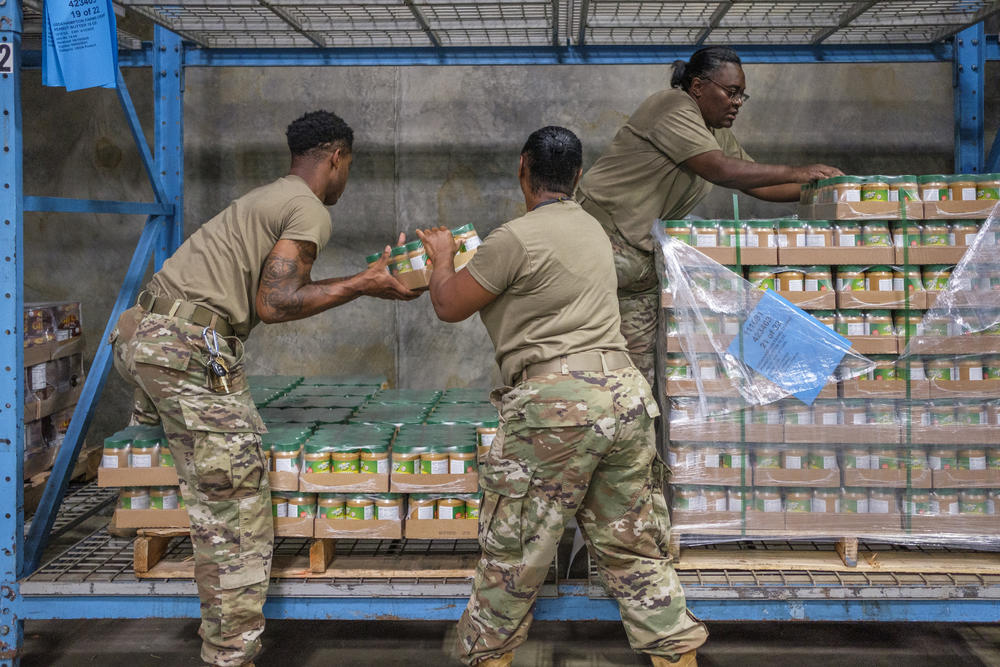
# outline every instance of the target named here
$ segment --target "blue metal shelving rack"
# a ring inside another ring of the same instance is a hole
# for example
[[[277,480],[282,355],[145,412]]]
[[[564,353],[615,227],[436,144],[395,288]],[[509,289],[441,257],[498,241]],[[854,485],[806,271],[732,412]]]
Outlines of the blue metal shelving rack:
[[[98,532],[41,569],[39,563],[71,470],[111,365],[107,345],[98,351],[38,511],[24,539],[22,460],[23,422],[22,240],[24,210],[146,215],[144,227],[104,334],[105,338],[120,312],[134,301],[149,261],[157,267],[182,242],[183,154],[183,84],[185,67],[239,66],[494,65],[665,64],[689,55],[697,44],[732,43],[748,63],[865,62],[954,62],[955,172],[1000,171],[1000,132],[986,155],[984,140],[985,63],[1000,58],[996,35],[985,35],[984,20],[1000,12],[1000,2],[937,3],[841,2],[796,3],[780,17],[762,15],[782,2],[618,3],[607,0],[540,0],[489,6],[515,12],[514,18],[480,12],[477,3],[416,2],[308,4],[308,13],[293,2],[234,2],[226,7],[203,1],[160,7],[156,0],[124,0],[119,4],[155,23],[153,43],[141,43],[131,35],[119,33],[121,67],[151,67],[154,73],[155,155],[148,148],[122,76],[118,77],[118,95],[153,188],[155,202],[140,203],[23,196],[20,70],[41,65],[38,51],[22,51],[23,19],[38,20],[39,0],[0,3],[0,107],[4,150],[0,154],[0,243],[4,249],[0,270],[0,471],[0,534],[12,537],[0,549],[0,666],[17,664],[24,620],[67,618],[197,617],[198,603],[193,582],[137,580],[131,573],[130,543]],[[1000,621],[1000,575],[892,575],[782,571],[762,573],[720,570],[681,573],[692,608],[704,618],[722,620]],[[329,581],[276,580],[265,611],[271,618],[386,618],[438,620],[458,618],[468,592],[468,581]],[[616,606],[589,582],[569,581],[545,587],[535,615],[542,620],[618,619]]]

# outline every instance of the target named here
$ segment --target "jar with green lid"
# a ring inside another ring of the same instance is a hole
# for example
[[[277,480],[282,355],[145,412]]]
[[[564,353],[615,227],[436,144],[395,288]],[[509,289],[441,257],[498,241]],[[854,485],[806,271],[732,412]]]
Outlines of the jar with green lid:
[[[405,245],[410,266],[413,271],[424,270],[428,265],[428,256],[422,243],[419,239],[410,242]]]
[[[132,438],[120,432],[118,432],[104,440],[101,465],[103,468],[114,469],[129,468],[130,457]]]
[[[889,514],[898,512],[898,506],[895,489],[871,488],[869,492],[868,510],[870,514]]]
[[[887,310],[873,310],[868,312],[867,323],[868,335],[877,336],[895,336],[896,332],[892,321],[891,311]]]
[[[780,488],[776,487],[754,487],[754,510],[759,512],[776,513],[783,511],[783,505],[781,495]]]
[[[845,309],[837,312],[835,328],[835,331],[841,335],[850,337],[867,335],[867,324],[864,315],[861,310]]]
[[[758,248],[768,248],[777,247],[777,240],[775,235],[774,224],[772,220],[751,220],[746,223],[747,231],[747,247]]]
[[[957,450],[953,447],[938,446],[930,449],[928,456],[928,466],[933,470],[953,470],[957,469]]]
[[[993,201],[1000,200],[1000,173],[989,173],[979,175],[976,180],[976,200],[991,200]]]
[[[951,321],[946,317],[925,316],[924,325],[924,335],[936,337],[949,337]]]
[[[391,456],[392,462],[392,474],[415,474],[419,472],[419,463],[421,455],[426,447],[402,443],[398,441],[393,444]]]
[[[465,501],[457,497],[448,497],[438,499],[437,504],[437,519],[456,520],[465,518]]]
[[[821,220],[815,220],[807,223],[807,231],[805,241],[806,247],[831,247],[834,245],[833,238],[833,226],[829,221]]]
[[[832,275],[829,266],[808,266],[804,268],[804,291],[809,292],[830,292],[834,291]]]
[[[167,486],[155,487],[150,488],[149,499],[151,509],[166,510],[175,510],[179,508],[179,495],[177,487]]]
[[[871,373],[871,379],[875,381],[893,381],[898,379],[896,364],[897,357],[894,355],[869,355],[870,359],[875,362],[875,366]]]
[[[845,469],[854,470],[866,470],[871,469],[871,451],[868,447],[861,445],[850,445],[845,447],[844,452],[844,465]]]
[[[160,448],[159,463],[160,467],[175,467],[175,461],[167,440],[161,440]]]
[[[851,514],[868,514],[868,490],[864,488],[852,487],[847,487],[842,489],[840,497],[840,509],[842,513]]]
[[[957,419],[954,404],[950,401],[935,401],[931,403],[929,408],[931,425],[940,427],[957,426]]]
[[[924,291],[921,274],[919,269],[914,267],[893,267],[893,282],[892,289],[895,291],[912,293]]]
[[[303,460],[303,472],[310,473],[327,473],[331,472],[331,453],[330,448],[327,444],[319,442],[306,442]]]
[[[923,320],[923,315],[922,311],[911,311],[907,317],[905,311],[896,311],[894,318],[894,326],[900,336],[912,337],[924,335]]]
[[[376,443],[362,444],[359,449],[359,472],[365,474],[389,474],[389,448],[388,443],[384,442]]]
[[[868,406],[868,424],[874,424],[891,425],[896,423],[896,410],[894,401],[890,400],[871,400]],[[894,364],[895,359],[890,359],[887,363]],[[876,355],[879,356],[889,356],[887,355]]]
[[[798,488],[795,487],[786,489],[785,496],[785,511],[798,513],[805,512],[811,512],[812,508],[812,490],[808,488]]]
[[[899,469],[900,455],[896,446],[892,445],[872,445],[870,464],[872,469],[877,470],[895,470]]]
[[[965,403],[959,403],[955,408],[956,422],[961,426],[980,426],[986,424],[986,412],[980,404],[976,403],[971,404]]]
[[[888,177],[882,176],[870,176],[866,178],[862,184],[862,201],[876,201],[885,202],[890,201],[889,196],[889,186]]]
[[[672,238],[683,242],[689,245],[693,245],[692,228],[689,221],[679,220],[663,221],[661,223],[666,234]]]
[[[956,220],[951,223],[952,245],[960,247],[967,247],[972,245],[979,231],[979,224],[974,220]]]
[[[474,494],[467,494],[463,496],[466,506],[466,519],[478,520],[480,516],[480,510],[482,498],[481,492]]]
[[[806,243],[806,229],[805,225],[802,221],[789,219],[778,220],[777,241],[778,248],[792,248],[805,247]]]
[[[319,518],[331,520],[338,520],[346,518],[346,499],[343,494],[331,493],[318,493],[317,512]]]
[[[780,469],[782,461],[782,451],[780,447],[776,445],[759,445],[754,447],[754,455],[755,467],[759,469]]]
[[[850,203],[862,201],[862,192],[863,178],[858,176],[840,176],[829,179],[829,187],[831,188],[833,196],[833,202],[840,203]]]
[[[939,174],[918,175],[917,180],[921,200],[925,202],[946,201],[950,199],[950,190],[944,175]]]
[[[436,518],[437,497],[431,494],[409,494],[408,501],[407,520],[427,520]]]
[[[403,504],[404,502],[402,494],[394,493],[379,493],[372,496],[375,505],[374,514],[376,520],[400,521],[403,517]]]
[[[420,457],[420,474],[448,474],[450,465],[450,458],[447,450],[445,446],[440,444],[431,444],[425,448]]]
[[[907,247],[918,247],[922,245],[922,236],[923,228],[919,223],[912,221],[906,221],[893,223],[892,228],[893,245],[898,248]]]
[[[987,494],[985,490],[977,489],[961,489],[959,492],[959,513],[970,515],[987,515]]]
[[[454,445],[448,448],[449,464],[449,473],[460,475],[475,471],[476,467],[477,451],[477,447],[475,443],[468,443],[470,444]]]
[[[862,245],[868,247],[892,247],[893,244],[892,239],[887,221],[875,220],[864,222],[862,229]]]
[[[143,487],[123,487],[120,493],[118,507],[124,510],[143,510],[150,509],[150,496],[148,488]]]
[[[397,275],[411,271],[412,269],[409,261],[408,252],[405,246],[396,246],[391,249],[389,263],[389,270],[392,275]]]
[[[159,457],[160,442],[161,437],[144,434],[134,437],[131,444],[131,450],[130,467],[135,468],[148,468],[160,466]]]
[[[301,464],[300,460],[301,446],[295,442],[281,442],[271,444],[272,459],[274,464],[274,472],[290,472],[297,473],[301,472]]]
[[[987,380],[995,380],[1000,379],[1000,355],[990,355],[983,358],[983,377]]]
[[[838,469],[837,460],[837,452],[832,446],[816,445],[809,448],[807,467],[811,470],[834,470]]]
[[[719,233],[719,246],[722,247],[743,248],[747,247],[747,229],[743,224],[735,221],[726,220],[718,221]]]
[[[957,379],[954,364],[951,358],[946,358],[936,357],[929,360],[925,363],[925,374],[928,380],[942,380],[949,381]]]
[[[352,495],[348,495],[345,502],[345,518],[349,520],[364,520],[369,521],[374,519],[375,513],[375,502],[370,496],[361,494],[356,494]]]
[[[315,518],[317,513],[317,495],[314,493],[290,492],[287,501],[288,503],[287,508],[288,518]]]
[[[947,178],[952,201],[976,201],[977,185],[975,176],[964,174],[951,175]]]
[[[373,253],[365,258],[366,265],[371,268],[381,259],[382,253]]]
[[[775,274],[773,268],[766,266],[750,266],[748,273],[748,280],[756,287],[760,289],[775,289]]]
[[[934,515],[957,515],[959,512],[958,491],[955,489],[935,489],[931,494],[931,510]]]
[[[921,237],[923,246],[940,247],[947,247],[952,245],[952,241],[949,228],[947,222],[942,220],[926,220],[923,225]]]
[[[666,379],[681,380],[693,379],[692,370],[685,355],[681,353],[667,353],[664,363],[665,375]]]
[[[837,275],[837,291],[843,292],[856,291],[865,291],[867,288],[866,276],[861,266],[843,265],[838,268]]]
[[[837,221],[836,232],[837,246],[842,247],[857,247],[862,245],[861,238],[861,227],[860,223],[852,221]]]
[[[868,413],[866,401],[862,399],[845,399],[843,402],[843,408],[842,412],[843,416],[842,421],[843,425],[863,425],[868,424]]]
[[[945,289],[951,276],[952,267],[948,265],[927,265],[923,267],[922,276],[924,288],[928,291],[940,291]]]
[[[916,175],[900,175],[889,179],[889,201],[895,202],[904,201],[902,202],[920,201],[917,179]]]
[[[277,491],[272,490],[270,496],[271,496],[272,512],[272,517],[277,518],[288,518],[288,498],[293,494],[289,492]]]
[[[692,222],[694,243],[695,247],[717,247],[719,244],[719,225],[717,221],[713,220],[696,220]]]
[[[882,265],[877,265],[868,268],[865,275],[868,289],[872,291],[889,292],[893,291],[893,273],[891,267]]]
[[[481,240],[472,224],[462,225],[451,230],[453,237],[459,241],[458,253],[465,253],[477,249],[481,244]]]

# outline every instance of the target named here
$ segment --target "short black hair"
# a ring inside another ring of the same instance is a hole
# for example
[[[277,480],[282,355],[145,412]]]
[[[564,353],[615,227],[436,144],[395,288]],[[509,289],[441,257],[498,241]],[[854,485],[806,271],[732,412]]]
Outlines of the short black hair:
[[[305,156],[313,151],[332,150],[338,148],[345,148],[350,152],[353,144],[353,131],[345,121],[334,113],[323,110],[309,112],[298,118],[288,125],[286,132],[288,147],[293,157]]]
[[[731,48],[720,46],[712,46],[697,50],[691,57],[689,61],[676,60],[673,65],[673,70],[671,78],[671,87],[678,88],[688,91],[694,78],[705,78],[726,63],[731,63],[741,66],[741,60],[736,52]]]
[[[571,130],[558,126],[546,126],[532,133],[527,140],[521,152],[530,173],[529,184],[533,192],[546,191],[559,192],[569,195],[573,192],[575,179],[582,165],[582,145],[578,137]]]

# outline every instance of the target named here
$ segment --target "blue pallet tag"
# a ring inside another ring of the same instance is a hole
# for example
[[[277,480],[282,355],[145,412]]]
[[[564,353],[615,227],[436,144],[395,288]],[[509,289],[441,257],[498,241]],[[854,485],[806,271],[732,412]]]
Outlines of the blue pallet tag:
[[[751,368],[810,406],[851,347],[849,341],[773,291],[768,290],[748,316],[742,327],[743,339],[735,338],[726,352],[740,359]]]
[[[47,0],[44,4],[42,69],[44,86],[65,87],[69,91],[95,87],[115,88],[117,80],[118,60],[116,22],[111,0]]]

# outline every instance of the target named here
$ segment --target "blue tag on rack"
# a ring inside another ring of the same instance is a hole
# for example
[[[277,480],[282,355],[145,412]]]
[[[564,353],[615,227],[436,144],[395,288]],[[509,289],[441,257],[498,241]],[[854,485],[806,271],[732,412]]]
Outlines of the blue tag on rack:
[[[827,327],[804,311],[769,289],[748,316],[742,327],[742,340],[736,336],[726,352],[740,359],[751,368],[810,406],[852,346],[848,340]]]
[[[116,22],[111,0],[47,0],[44,4],[43,37],[43,85],[63,87],[70,91],[93,87],[116,88],[118,62]]]

